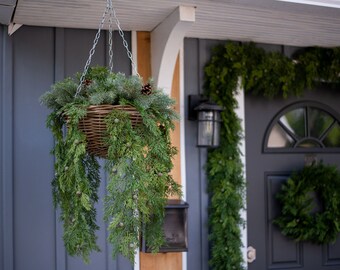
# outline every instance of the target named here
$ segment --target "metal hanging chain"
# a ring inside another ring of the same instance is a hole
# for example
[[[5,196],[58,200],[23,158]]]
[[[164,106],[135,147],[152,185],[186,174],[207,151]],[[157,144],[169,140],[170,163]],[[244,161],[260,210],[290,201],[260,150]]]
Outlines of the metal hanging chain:
[[[80,93],[82,85],[83,85],[85,78],[86,75],[92,59],[93,54],[94,56],[96,46],[99,40],[102,28],[103,28],[106,16],[109,10],[109,2],[107,2],[107,4],[103,14],[102,19],[99,25],[98,30],[95,36],[93,43],[93,45],[89,53],[89,56],[86,63],[82,74],[80,78],[80,82],[77,88],[77,90],[75,94],[75,98]]]
[[[108,0],[111,4],[111,11],[115,20],[116,25],[118,28],[119,34],[121,37],[123,42],[123,46],[125,47],[127,54],[127,55],[131,62],[132,67],[135,73],[138,77],[141,77],[137,70],[137,67],[135,62],[134,62],[132,54],[128,47],[128,44],[124,36],[124,33],[122,29],[121,30],[120,22],[116,15],[116,12],[112,5],[112,0]]]
[[[107,14],[109,14],[109,68],[111,73],[113,69],[113,51],[112,46],[113,48],[112,38],[113,40],[112,33],[113,31],[112,26],[112,22],[114,18],[115,23],[118,28],[119,34],[123,41],[123,45],[126,49],[127,55],[131,62],[132,67],[135,73],[139,78],[141,77],[137,70],[136,62],[135,64],[132,54],[128,47],[128,44],[125,38],[123,30],[121,28],[120,23],[116,15],[116,11],[113,7],[112,0],[107,0],[106,8],[105,9],[103,15],[93,42],[93,45],[89,53],[89,56],[87,60],[82,74],[80,78],[80,82],[78,86],[75,95],[76,98],[80,92],[90,65],[92,60],[92,56],[94,55],[96,47],[100,37],[101,31],[103,28]]]
[[[113,6],[112,5],[112,0],[108,1],[109,11],[109,64],[110,72],[114,71],[113,70],[113,41],[112,43],[113,37],[112,20],[113,16],[112,11]]]

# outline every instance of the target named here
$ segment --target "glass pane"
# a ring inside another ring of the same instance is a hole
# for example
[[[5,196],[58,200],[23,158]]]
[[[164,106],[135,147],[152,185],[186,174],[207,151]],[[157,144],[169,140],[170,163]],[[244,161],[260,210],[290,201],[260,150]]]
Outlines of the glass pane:
[[[325,112],[319,109],[315,108],[310,108],[308,116],[308,119],[310,131],[310,136],[316,138],[320,138],[320,137],[330,126],[333,123],[334,119],[332,116]]]
[[[319,143],[316,141],[312,139],[306,139],[308,140],[304,140],[300,143],[299,143],[297,147],[302,148],[319,148],[321,147]]]
[[[294,143],[294,139],[289,135],[285,132],[279,124],[275,124],[275,125],[272,129],[269,136],[267,147],[272,148],[288,148],[292,147]]]
[[[213,135],[213,122],[209,121],[199,121],[198,124],[198,145],[201,146],[207,146],[212,145]]]
[[[285,125],[285,127],[289,130],[294,134],[301,138],[302,138],[306,136],[305,131],[305,108],[299,108],[291,111],[290,111],[280,118],[281,123]]]
[[[340,147],[340,127],[338,122],[329,132],[323,142],[326,147]]]

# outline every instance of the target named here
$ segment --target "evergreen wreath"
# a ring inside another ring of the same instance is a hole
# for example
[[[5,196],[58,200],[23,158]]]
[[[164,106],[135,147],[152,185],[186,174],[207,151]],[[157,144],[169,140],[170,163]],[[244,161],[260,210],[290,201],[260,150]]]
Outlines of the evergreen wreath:
[[[320,164],[304,167],[301,171],[292,173],[292,175],[282,187],[277,197],[282,205],[281,215],[274,220],[274,224],[278,225],[284,235],[297,241],[309,241],[316,244],[325,244],[335,242],[340,233],[340,174],[335,166]],[[322,206],[320,212],[312,213],[314,206],[314,200],[312,195],[314,191]]]
[[[96,241],[96,232],[99,228],[96,223],[96,204],[98,200],[98,189],[100,182],[98,160],[86,150],[87,142],[85,134],[79,127],[79,121],[86,116],[88,106],[101,104],[130,105],[136,108],[142,116],[142,123],[132,128],[128,112],[113,110],[106,118],[106,143],[108,147],[108,153],[104,168],[108,174],[107,194],[104,201],[104,214],[109,233],[108,241],[112,244],[112,254],[114,258],[119,252],[134,263],[135,250],[140,246],[140,237],[142,233],[147,245],[155,253],[165,242],[163,229],[164,209],[169,196],[181,196],[181,186],[175,182],[170,173],[173,166],[172,160],[177,150],[170,143],[170,132],[174,127],[173,121],[179,118],[173,109],[174,101],[160,89],[155,88],[151,81],[145,87],[138,76],[127,77],[123,74],[110,72],[106,67],[94,67],[89,69],[79,95],[75,97],[79,81],[80,73],[74,78],[68,78],[54,84],[51,90],[41,97],[41,102],[49,108],[53,110],[47,120],[47,125],[51,130],[56,142],[52,152],[55,157],[55,176],[52,182],[54,203],[61,208],[60,218],[63,223],[64,231],[63,238],[67,252],[72,256],[81,256],[85,262],[89,262],[89,256],[92,251],[99,251]],[[149,231],[142,231],[145,226]]]
[[[304,48],[298,51],[290,59],[279,52],[268,52],[258,47],[253,43],[246,43],[228,42],[224,45],[219,45],[213,48],[212,56],[205,68],[205,79],[204,88],[207,96],[226,109],[222,113],[221,139],[220,148],[209,150],[206,170],[208,179],[208,188],[211,198],[209,209],[209,237],[211,245],[211,254],[210,263],[213,269],[222,270],[244,269],[244,263],[241,251],[242,244],[240,227],[244,225],[244,221],[240,215],[240,210],[244,208],[245,198],[244,200],[245,183],[239,147],[240,141],[243,136],[240,121],[234,111],[237,106],[235,97],[240,79],[241,87],[246,91],[269,98],[280,97],[299,96],[307,89],[312,89],[321,83],[328,82],[335,86],[340,86],[340,48],[324,48],[316,47]]]

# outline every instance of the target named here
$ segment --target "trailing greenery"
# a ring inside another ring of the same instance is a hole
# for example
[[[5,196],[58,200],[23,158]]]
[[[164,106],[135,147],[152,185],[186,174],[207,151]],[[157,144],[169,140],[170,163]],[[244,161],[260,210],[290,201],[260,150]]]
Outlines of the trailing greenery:
[[[282,187],[277,197],[282,205],[282,210],[280,216],[273,221],[281,230],[283,234],[297,241],[308,241],[318,244],[323,244],[335,242],[340,232],[340,175],[336,167],[337,166],[325,165],[321,163],[305,167],[300,172],[294,172],[292,175]],[[315,203],[315,199],[319,199],[322,206],[320,211],[314,213]]]
[[[237,106],[237,102],[234,97],[237,89],[238,73],[232,70],[227,79],[221,78],[224,67],[228,67],[226,59],[221,58],[219,54],[215,54],[205,70],[205,89],[208,90],[207,95],[225,109],[221,114],[222,119],[220,147],[214,150],[209,151],[207,163],[208,187],[211,198],[209,210],[210,241],[211,243],[211,256],[210,263],[213,269],[219,270],[228,269],[243,269],[242,265],[241,240],[241,231],[240,229],[244,222],[240,216],[240,211],[244,206],[244,181],[242,169],[242,163],[240,159],[239,144],[242,137],[242,131],[240,123],[234,110]]]
[[[155,253],[164,242],[164,235],[162,228],[165,206],[169,195],[181,196],[181,188],[169,174],[173,166],[172,160],[177,150],[171,145],[169,133],[174,127],[173,121],[179,118],[173,109],[174,101],[150,84],[143,86],[140,78],[135,76],[127,77],[121,73],[115,74],[103,67],[90,68],[77,98],[75,94],[79,83],[77,78],[68,78],[53,85],[52,90],[41,97],[42,103],[53,110],[48,119],[47,124],[54,136],[56,143],[52,152],[55,156],[55,177],[52,182],[54,203],[61,208],[61,219],[64,225],[64,241],[67,252],[73,256],[80,256],[88,263],[91,251],[99,251],[96,241],[97,224],[95,206],[98,200],[97,190],[100,183],[98,160],[86,151],[87,143],[86,137],[78,125],[80,120],[86,116],[88,106],[94,104],[117,104],[134,106],[142,116],[142,124],[132,127],[129,115],[123,111],[113,110],[106,118],[106,131],[105,142],[108,147],[108,153],[105,166],[109,179],[105,200],[104,215],[108,224],[109,236],[108,240],[112,245],[114,258],[119,252],[134,262],[134,252],[139,246],[142,233],[148,247]],[[143,231],[143,227],[148,227],[148,231]],[[62,131],[67,126],[65,135]]]
[[[240,43],[229,42],[224,45],[220,45],[214,48],[211,59],[205,68],[205,85],[206,95],[226,109],[222,113],[221,146],[214,150],[209,151],[207,165],[208,184],[211,197],[209,212],[210,238],[211,244],[211,258],[210,263],[213,269],[243,269],[244,264],[240,248],[242,247],[240,227],[244,224],[239,211],[244,208],[244,190],[245,184],[239,146],[242,133],[240,122],[233,110],[237,107],[237,102],[234,98],[238,84],[246,91],[269,98],[295,96],[301,95],[305,89],[312,89],[322,82],[332,82],[334,86],[339,86],[340,80],[340,48],[306,48],[295,53],[291,59],[278,52],[267,52],[251,43],[240,44]]]
[[[97,238],[95,234],[98,227],[96,224],[96,213],[95,204],[98,200],[97,191],[100,183],[98,170],[99,166],[97,161],[93,156],[89,156],[86,151],[86,139],[83,133],[77,129],[77,125],[79,118],[83,116],[86,111],[85,107],[80,107],[74,110],[70,107],[65,110],[70,120],[67,133],[64,139],[62,129],[65,122],[58,112],[52,112],[49,116],[47,122],[48,127],[51,129],[56,141],[56,144],[52,152],[55,156],[55,176],[52,182],[53,192],[53,197],[55,206],[60,205],[61,211],[60,218],[64,225],[64,235],[63,237],[66,249],[71,256],[82,256],[85,262],[88,262],[88,258],[92,250],[99,251],[99,248],[96,243]]]

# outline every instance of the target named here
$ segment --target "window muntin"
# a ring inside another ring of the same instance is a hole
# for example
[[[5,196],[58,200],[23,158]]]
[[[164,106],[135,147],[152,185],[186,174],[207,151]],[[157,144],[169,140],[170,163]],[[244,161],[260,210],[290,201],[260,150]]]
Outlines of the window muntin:
[[[295,152],[307,152],[340,151],[340,128],[339,119],[335,117],[335,113],[332,113],[319,103],[308,102],[310,103],[303,103],[295,104],[282,111],[279,115],[274,118],[266,134],[264,145],[264,152]]]

